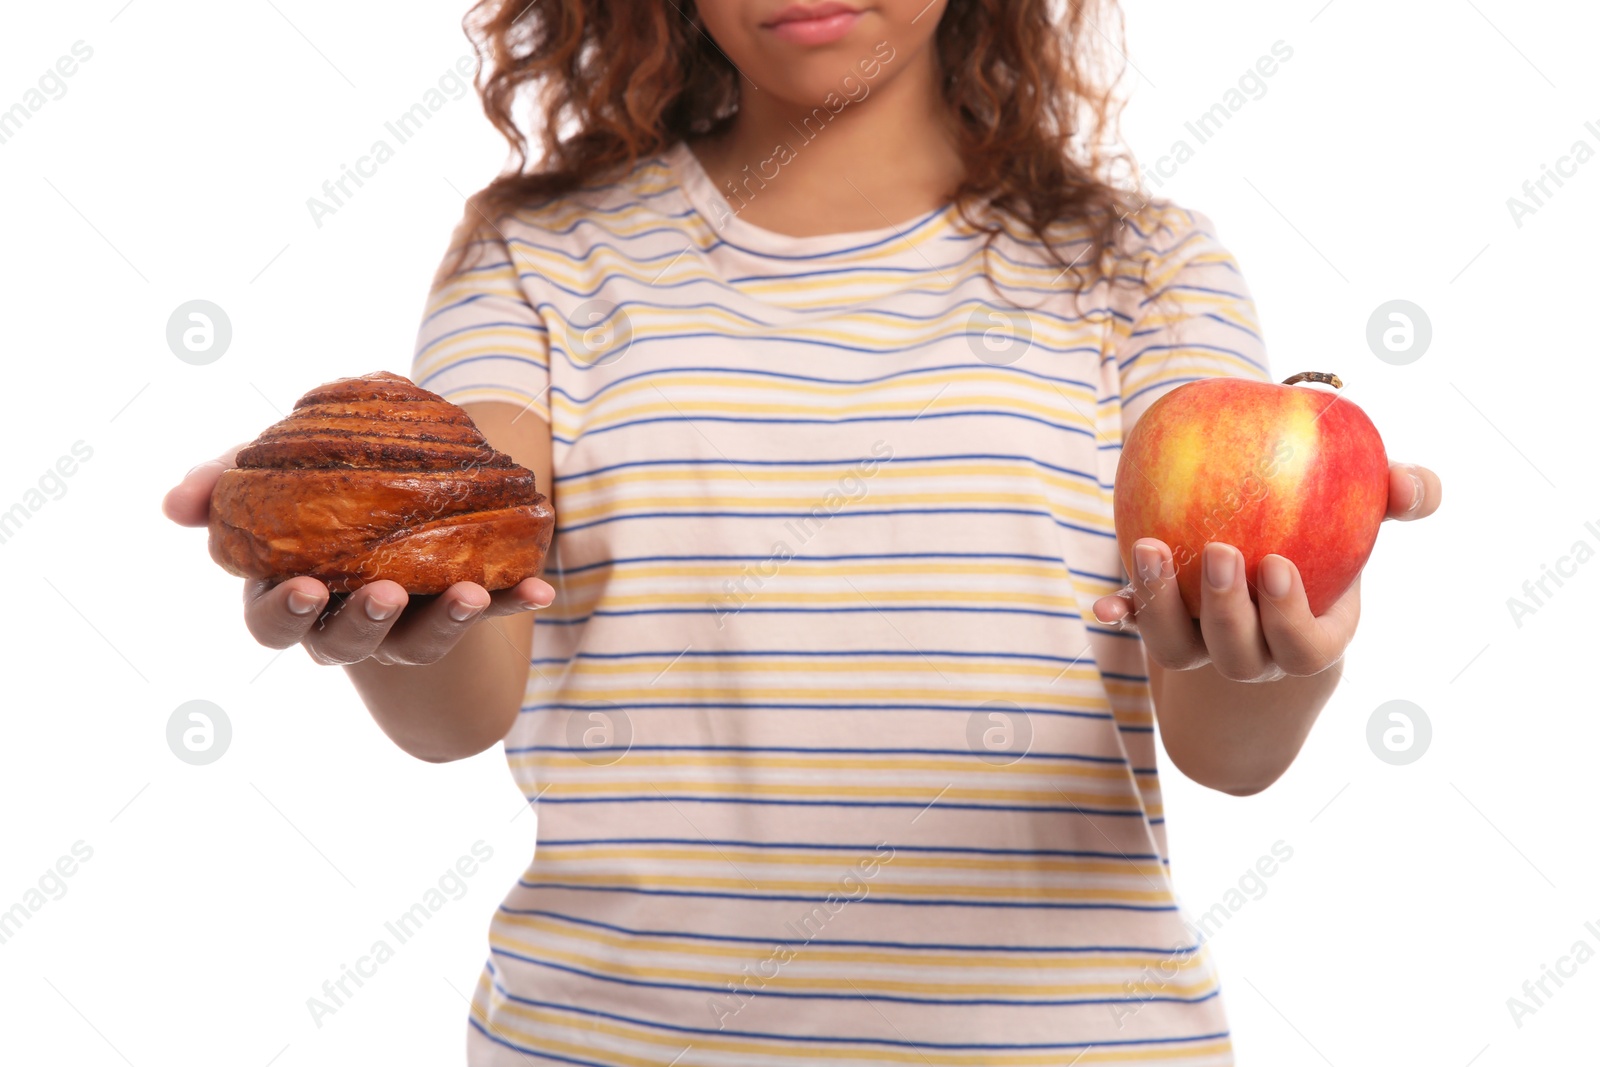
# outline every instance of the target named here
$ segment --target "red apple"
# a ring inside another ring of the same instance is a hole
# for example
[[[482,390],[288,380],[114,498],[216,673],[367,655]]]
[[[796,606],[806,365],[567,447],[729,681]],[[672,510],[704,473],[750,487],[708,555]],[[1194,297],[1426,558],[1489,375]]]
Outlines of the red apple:
[[[1184,384],[1155,400],[1125,439],[1115,478],[1114,518],[1120,556],[1129,575],[1135,574],[1132,546],[1139,537],[1159,538],[1171,547],[1178,586],[1191,615],[1198,617],[1201,603],[1201,550],[1210,540],[1231,544],[1243,553],[1250,596],[1257,600],[1256,573],[1261,558],[1270,552],[1282,555],[1298,566],[1313,614],[1320,615],[1352,585],[1369,557],[1388,507],[1389,463],[1379,434],[1363,410],[1333,391],[1294,383],[1306,380],[1340,387],[1337,376],[1308,372],[1275,384],[1245,378],[1213,377]]]

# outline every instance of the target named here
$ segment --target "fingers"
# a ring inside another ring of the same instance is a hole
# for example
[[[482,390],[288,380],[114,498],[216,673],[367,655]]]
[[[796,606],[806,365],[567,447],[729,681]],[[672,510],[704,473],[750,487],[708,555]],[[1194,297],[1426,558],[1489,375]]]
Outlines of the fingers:
[[[1255,603],[1251,599],[1246,580],[1244,557],[1238,549],[1228,544],[1211,542],[1202,549],[1202,596],[1200,628],[1213,667],[1222,677],[1236,681],[1260,681],[1279,675],[1273,665],[1271,651],[1263,637]]]
[[[1131,624],[1134,604],[1131,598],[1120,593],[1099,597],[1093,604],[1092,611],[1098,621],[1107,624],[1121,624],[1126,621]]]
[[[1387,518],[1406,521],[1427,517],[1437,510],[1442,500],[1442,484],[1437,474],[1427,468],[1412,464],[1395,463],[1390,466],[1389,504]]]
[[[484,617],[496,617],[521,613],[528,610],[548,607],[555,599],[555,589],[540,578],[529,578],[511,588],[490,593],[490,604],[484,613]]]
[[[382,580],[361,587],[323,616],[305,634],[302,641],[315,661],[327,665],[342,665],[354,663],[373,655],[398,621],[409,600],[404,588],[394,581]]]
[[[265,581],[251,581],[246,583],[244,592],[246,625],[253,637],[264,646],[277,649],[286,648],[299,643],[318,622],[319,616],[329,600],[329,591],[322,582],[310,577],[298,577],[275,586]]]
[[[1131,577],[1134,617],[1150,658],[1164,668],[1180,670],[1204,665],[1207,651],[1178,586],[1176,569],[1168,546],[1157,538],[1140,538],[1134,545],[1135,574]]]
[[[1321,618],[1312,614],[1300,574],[1293,562],[1280,555],[1270,554],[1260,560],[1257,571],[1260,629],[1272,659],[1286,675],[1307,676],[1324,671],[1337,660],[1353,635],[1359,612],[1359,579]]]
[[[331,607],[328,588],[314,578],[301,576],[272,587],[267,581],[246,583],[246,625],[260,644],[277,649],[303,642],[317,663],[342,666],[372,657],[384,663],[415,665],[435,662],[446,655],[479,619],[522,613],[549,605],[555,590],[540,579],[530,578],[515,587],[492,594],[476,583],[459,582],[437,596],[411,599],[395,581],[381,581],[364,586]]]
[[[183,526],[204,526],[208,522],[210,497],[218,479],[223,471],[233,466],[236,454],[241,445],[229,450],[217,458],[198,465],[189,471],[178,485],[172,488],[163,499],[162,510],[169,519]]]

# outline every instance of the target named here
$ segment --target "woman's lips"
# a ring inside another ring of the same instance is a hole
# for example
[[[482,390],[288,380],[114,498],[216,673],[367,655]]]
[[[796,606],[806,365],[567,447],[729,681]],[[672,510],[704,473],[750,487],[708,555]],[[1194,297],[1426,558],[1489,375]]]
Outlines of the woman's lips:
[[[860,11],[837,11],[817,17],[790,19],[772,24],[766,27],[776,35],[793,43],[804,45],[820,45],[834,42],[847,35],[860,17]]]

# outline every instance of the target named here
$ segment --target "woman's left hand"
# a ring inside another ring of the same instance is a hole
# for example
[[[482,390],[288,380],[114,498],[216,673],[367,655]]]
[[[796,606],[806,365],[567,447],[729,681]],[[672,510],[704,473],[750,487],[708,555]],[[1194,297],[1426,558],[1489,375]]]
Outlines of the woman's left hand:
[[[1219,675],[1234,681],[1261,682],[1320,673],[1341,659],[1354,634],[1359,614],[1359,578],[1321,617],[1312,615],[1297,567],[1287,558],[1272,553],[1262,558],[1257,571],[1258,604],[1252,601],[1243,578],[1244,557],[1236,547],[1216,541],[1204,545],[1201,560],[1203,575],[1200,619],[1194,620],[1183,601],[1176,582],[1170,547],[1156,538],[1139,538],[1134,547],[1136,570],[1128,589],[1097,599],[1092,610],[1100,622],[1136,625],[1152,662],[1168,670],[1186,670],[1212,664]],[[1439,507],[1442,493],[1440,478],[1429,469],[1410,464],[1391,464],[1388,519],[1407,521],[1427,517]]]

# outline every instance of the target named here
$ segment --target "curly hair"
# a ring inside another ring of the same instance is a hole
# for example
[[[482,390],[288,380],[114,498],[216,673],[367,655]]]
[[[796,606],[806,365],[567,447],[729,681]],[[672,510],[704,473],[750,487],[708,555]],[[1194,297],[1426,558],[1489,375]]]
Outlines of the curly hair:
[[[443,277],[462,269],[472,241],[486,238],[505,214],[614,176],[687,136],[712,133],[733,117],[739,104],[741,75],[703,29],[693,0],[479,0],[462,23],[481,60],[477,83],[485,113],[510,144],[510,161],[501,175],[469,199],[454,258],[440,269]],[[1052,260],[1083,283],[1114,272],[1107,261],[1121,220],[1143,206],[1131,157],[1116,132],[1121,104],[1113,92],[1123,73],[1122,14],[1115,0],[950,0],[934,37],[943,95],[966,173],[951,195],[966,223],[986,234],[985,253],[1003,230],[1001,222],[980,223],[968,210],[981,199],[1017,220],[1038,238]],[[513,111],[526,86],[542,109],[539,161],[531,169],[529,132],[518,125]],[[1063,219],[1087,225],[1088,245],[1069,264],[1051,238],[1053,225]]]

